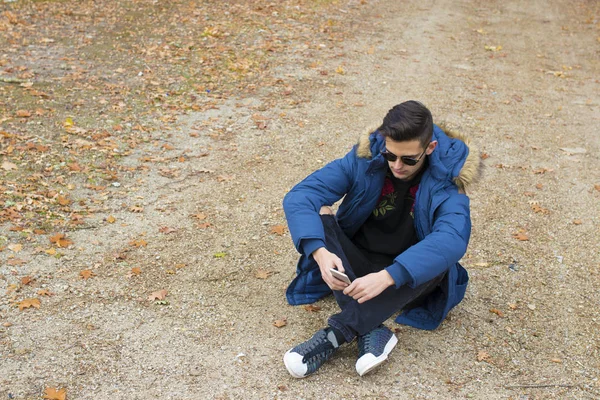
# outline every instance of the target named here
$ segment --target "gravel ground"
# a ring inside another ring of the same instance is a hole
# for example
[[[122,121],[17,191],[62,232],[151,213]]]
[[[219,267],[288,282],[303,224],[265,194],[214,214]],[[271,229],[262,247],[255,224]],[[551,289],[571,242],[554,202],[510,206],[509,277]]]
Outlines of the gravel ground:
[[[44,287],[56,294],[42,299],[42,308],[19,311],[6,296],[0,298],[0,399],[39,399],[46,388],[66,388],[68,399],[231,399],[359,398],[444,399],[600,399],[600,277],[599,240],[600,213],[599,66],[599,3],[592,1],[417,1],[411,0],[340,4],[349,38],[285,55],[277,72],[293,89],[293,99],[269,86],[258,88],[255,95],[217,100],[217,108],[180,115],[168,132],[154,132],[153,140],[168,137],[172,150],[145,144],[123,159],[123,165],[140,166],[142,157],[171,157],[187,149],[188,163],[169,162],[134,171],[107,190],[98,223],[69,235],[77,245],[60,259],[37,256],[21,267],[1,266],[2,290],[25,274],[36,278],[34,284],[23,288],[19,298],[32,297]],[[294,275],[297,256],[287,232],[281,202],[285,192],[310,172],[346,153],[363,130],[379,123],[389,108],[407,99],[419,99],[431,109],[436,121],[444,121],[468,134],[485,158],[485,175],[471,192],[473,228],[470,246],[462,262],[472,276],[466,297],[436,332],[424,332],[392,323],[400,342],[384,366],[361,379],[355,372],[356,343],[347,346],[315,375],[300,381],[290,377],[281,361],[285,351],[321,328],[337,306],[331,297],[318,302],[318,312],[287,305],[283,291]],[[150,293],[167,289],[164,305],[147,299]],[[129,213],[119,205],[126,201],[144,208],[144,213]],[[93,269],[95,277],[80,280],[79,270]],[[99,223],[111,214],[118,221],[112,225]],[[148,244],[132,248],[127,242],[142,239]],[[288,324],[277,328],[273,323],[284,318]],[[9,249],[0,254],[6,262]],[[8,224],[1,229],[9,237]]]

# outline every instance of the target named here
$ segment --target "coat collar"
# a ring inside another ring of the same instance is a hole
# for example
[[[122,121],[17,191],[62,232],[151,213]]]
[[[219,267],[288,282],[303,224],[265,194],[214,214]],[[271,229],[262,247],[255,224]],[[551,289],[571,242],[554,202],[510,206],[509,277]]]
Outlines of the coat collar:
[[[430,167],[433,169],[432,173],[440,178],[447,176],[457,185],[460,191],[465,192],[467,187],[475,183],[481,175],[483,166],[480,153],[465,134],[449,128],[445,123],[438,126],[434,125],[434,139],[438,141],[438,146],[430,156]],[[386,144],[384,139],[375,129],[366,131],[359,139],[356,150],[358,157],[373,160],[381,158],[380,154]]]

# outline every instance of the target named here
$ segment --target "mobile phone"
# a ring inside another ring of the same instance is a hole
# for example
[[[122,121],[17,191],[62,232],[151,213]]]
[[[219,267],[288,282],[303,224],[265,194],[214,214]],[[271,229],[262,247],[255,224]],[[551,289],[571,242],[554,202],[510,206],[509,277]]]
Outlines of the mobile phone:
[[[330,270],[332,274],[335,278],[344,282],[348,284],[351,284],[351,282],[348,276],[345,274],[335,269],[330,269]]]

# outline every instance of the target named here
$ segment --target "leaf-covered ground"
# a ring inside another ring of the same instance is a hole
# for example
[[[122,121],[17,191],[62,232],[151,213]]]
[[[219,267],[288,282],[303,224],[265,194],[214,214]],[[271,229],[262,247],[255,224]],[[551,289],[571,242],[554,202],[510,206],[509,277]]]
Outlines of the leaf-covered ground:
[[[600,143],[597,136],[599,97],[600,10],[597,2],[395,1],[15,1],[0,2],[0,381],[0,396],[19,399],[106,398],[466,398],[497,399],[596,398],[600,396],[599,291]],[[328,161],[344,154],[366,128],[378,124],[389,108],[405,99],[420,99],[432,109],[435,120],[444,120],[469,135],[487,165],[483,180],[472,190],[473,237],[463,262],[472,277],[466,299],[435,332],[423,332],[392,324],[400,341],[388,364],[362,379],[354,373],[355,343],[346,347],[314,377],[298,381],[290,377],[280,361],[286,349],[311,336],[337,308],[331,297],[308,307],[290,307],[283,292],[294,274],[296,255],[286,228],[280,200],[293,184]]]

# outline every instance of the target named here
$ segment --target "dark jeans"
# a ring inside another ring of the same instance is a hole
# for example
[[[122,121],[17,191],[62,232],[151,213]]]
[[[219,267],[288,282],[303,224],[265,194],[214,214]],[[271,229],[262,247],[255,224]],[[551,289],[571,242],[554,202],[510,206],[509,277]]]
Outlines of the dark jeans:
[[[348,343],[357,336],[366,334],[380,325],[395,313],[401,310],[411,308],[417,305],[440,284],[446,274],[442,274],[430,281],[415,288],[404,285],[398,289],[393,286],[389,287],[376,297],[361,304],[349,296],[344,295],[342,291],[333,291],[341,312],[330,317],[327,324],[341,331]],[[371,273],[380,271],[393,263],[393,257],[382,256],[372,260],[367,258],[345,234],[339,226],[333,215],[322,215],[321,219],[325,230],[325,240],[327,249],[338,256],[342,261],[346,274],[353,280]]]

